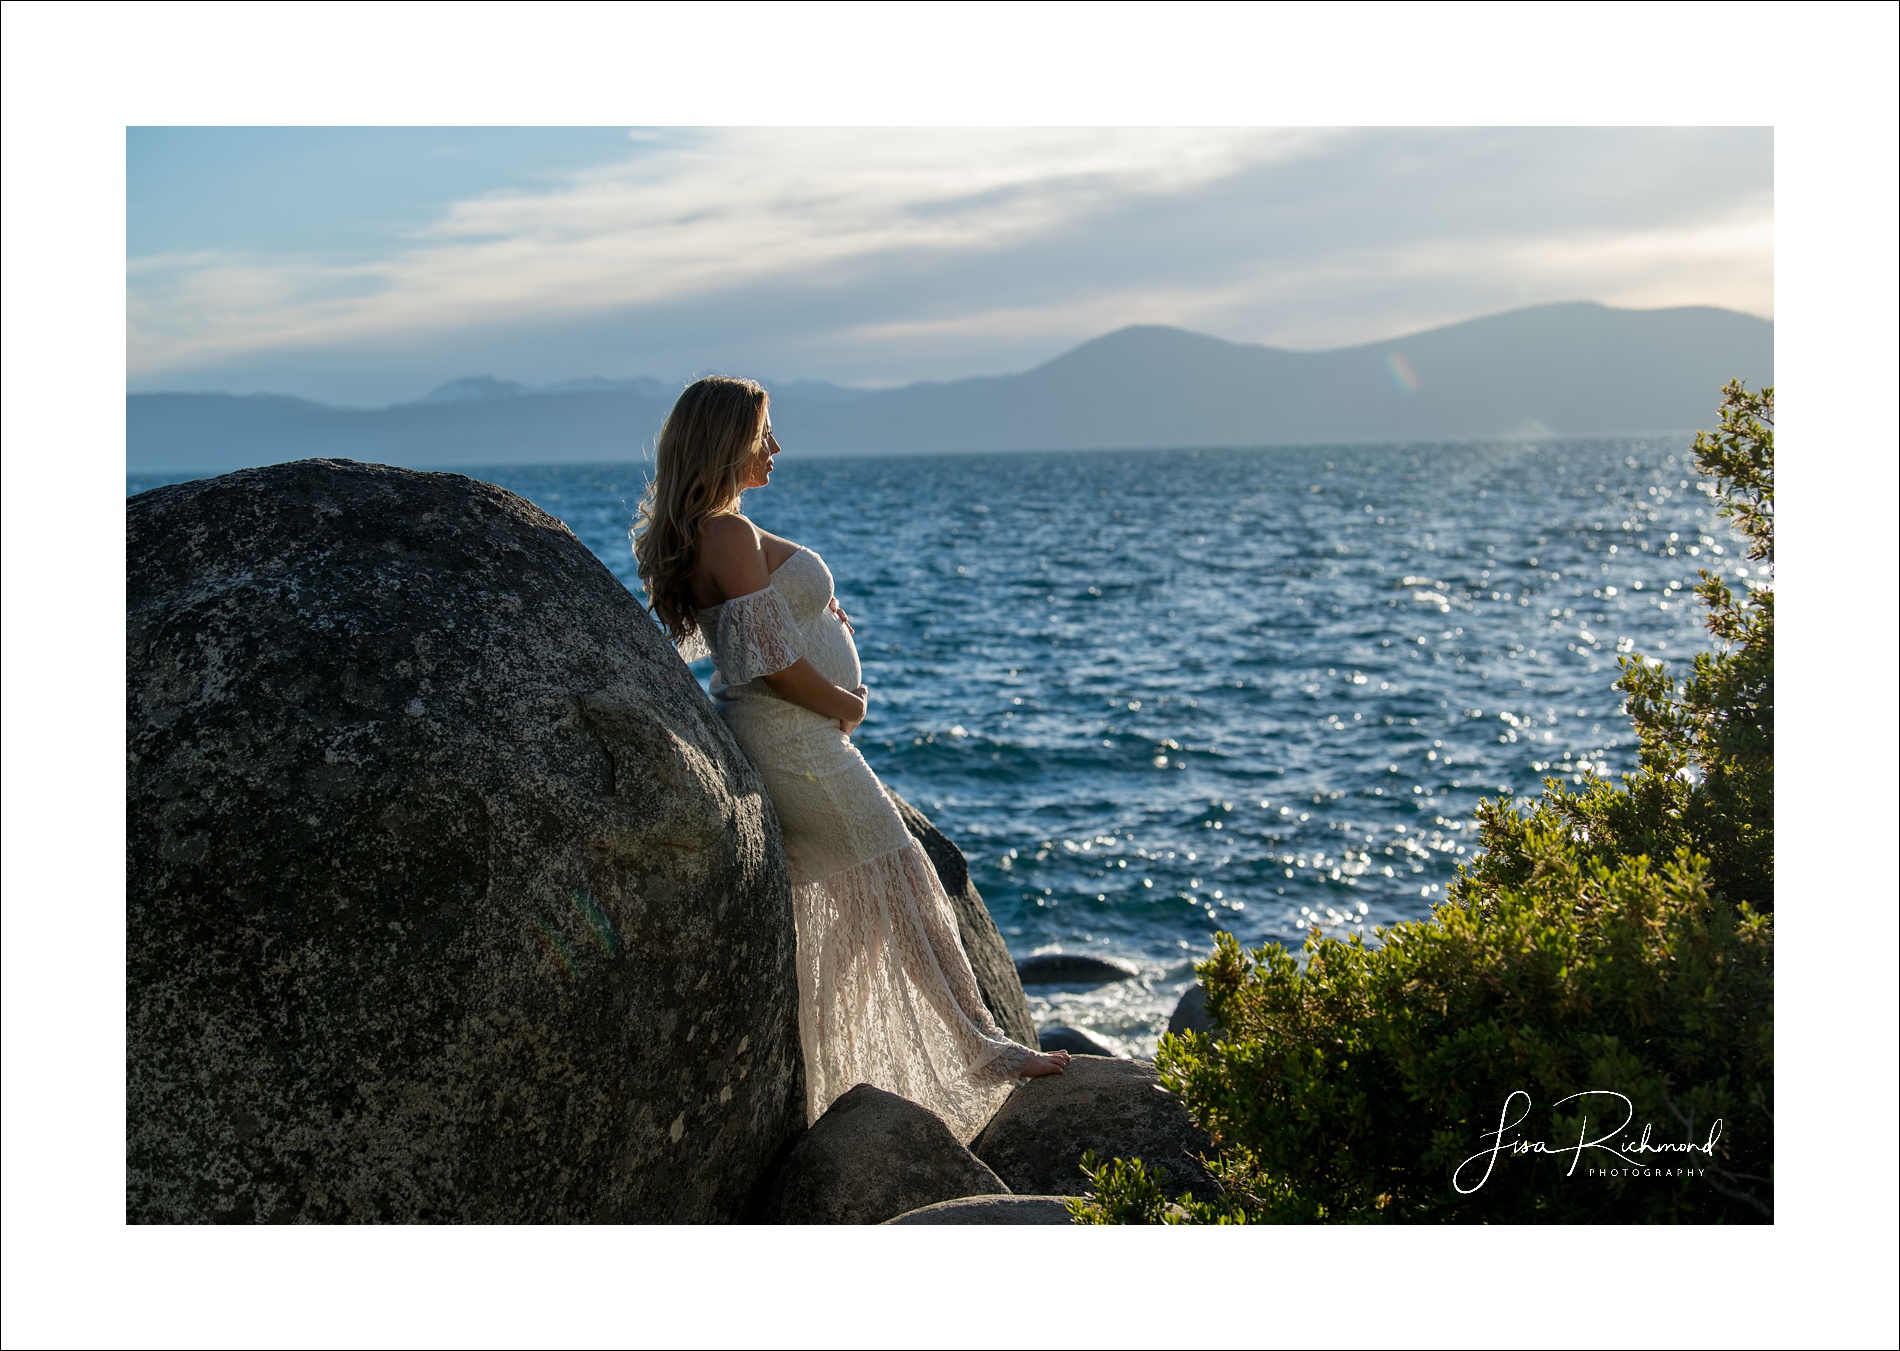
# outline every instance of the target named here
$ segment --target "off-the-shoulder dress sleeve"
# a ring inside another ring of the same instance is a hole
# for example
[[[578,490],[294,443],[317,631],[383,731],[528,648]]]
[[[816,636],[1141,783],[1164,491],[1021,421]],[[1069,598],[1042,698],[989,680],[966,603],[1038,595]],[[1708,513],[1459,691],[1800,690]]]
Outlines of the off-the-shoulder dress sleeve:
[[[759,591],[727,600],[721,607],[713,634],[712,657],[722,677],[731,686],[781,671],[795,663],[802,654],[801,636],[788,604],[779,590],[769,585]]]
[[[675,643],[676,649],[684,662],[690,663],[711,656],[710,650],[701,632],[696,628],[691,632]]]

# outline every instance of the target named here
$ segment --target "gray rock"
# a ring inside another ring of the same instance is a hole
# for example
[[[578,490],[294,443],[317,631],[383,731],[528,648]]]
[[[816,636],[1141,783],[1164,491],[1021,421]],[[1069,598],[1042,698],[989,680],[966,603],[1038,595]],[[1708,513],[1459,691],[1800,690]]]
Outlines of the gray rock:
[[[1064,1073],[1028,1080],[1012,1094],[971,1146],[976,1155],[991,1167],[1014,1193],[1026,1195],[1080,1195],[1088,1186],[1079,1164],[1084,1151],[1092,1148],[1101,1160],[1140,1157],[1170,1194],[1215,1195],[1217,1188],[1195,1156],[1211,1150],[1211,1140],[1192,1123],[1180,1101],[1160,1088],[1154,1068],[1146,1062],[1085,1056],[1075,1058]]]
[[[1009,1191],[993,1171],[959,1143],[943,1121],[921,1105],[867,1084],[859,1084],[840,1097],[794,1146],[768,1191],[761,1217],[768,1224],[877,1224],[933,1203],[961,1197],[1002,1194]]]
[[[1132,964],[1124,961],[1085,954],[1049,953],[1023,958],[1015,963],[1017,975],[1023,985],[1052,984],[1073,984],[1098,985],[1116,982],[1138,976],[1139,970]]]
[[[1197,981],[1184,992],[1169,1020],[1167,1031],[1171,1034],[1178,1034],[1184,1031],[1193,1031],[1218,1037],[1220,1030],[1206,1009],[1204,987]]]
[[[803,1123],[789,886],[776,822],[758,776],[637,599],[558,521],[504,490],[461,477],[318,459],[156,489],[128,499],[127,1218],[132,1221],[714,1221],[730,1219]]]
[[[884,1222],[893,1225],[1068,1225],[1075,1222],[1065,1203],[1060,1197],[1007,1195],[966,1197],[926,1206]]]
[[[1033,1047],[1037,1044],[1034,1018],[1006,945],[970,876],[965,856],[924,814],[886,786],[886,790],[913,837],[920,841],[932,862],[955,912],[964,948],[969,957],[983,1000],[1001,1030],[1020,1044]]]
[[[1039,1049],[1046,1051],[1067,1050],[1073,1055],[1084,1055],[1114,1057],[1120,1053],[1087,1031],[1067,1026],[1055,1026],[1041,1031]]]

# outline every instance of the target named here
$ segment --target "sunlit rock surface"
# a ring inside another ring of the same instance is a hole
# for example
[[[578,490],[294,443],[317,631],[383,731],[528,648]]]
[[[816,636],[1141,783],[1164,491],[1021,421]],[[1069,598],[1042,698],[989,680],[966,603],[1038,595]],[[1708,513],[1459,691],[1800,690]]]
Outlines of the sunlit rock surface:
[[[1068,1225],[1074,1221],[1063,1199],[1056,1197],[999,1195],[961,1198],[918,1208],[883,1223],[894,1225]]]
[[[1081,1195],[1088,1186],[1080,1164],[1085,1151],[1093,1150],[1100,1160],[1140,1158],[1169,1194],[1215,1195],[1218,1189],[1198,1159],[1213,1149],[1211,1139],[1193,1124],[1180,1100],[1161,1088],[1155,1069],[1148,1062],[1078,1055],[1063,1073],[1029,1080],[1015,1091],[972,1144],[972,1151],[995,1171],[1012,1192],[1024,1195]]]
[[[1007,1194],[1009,1190],[992,1170],[961,1145],[944,1122],[925,1107],[867,1084],[859,1084],[837,1099],[798,1142],[770,1186],[761,1217],[770,1224],[879,1224],[934,1203],[970,1196]]]
[[[128,500],[128,1219],[135,1221],[706,1221],[732,1219],[802,1120],[789,890],[777,826],[759,780],[699,688],[631,594],[560,523],[511,493],[465,478],[319,459],[158,489]]]

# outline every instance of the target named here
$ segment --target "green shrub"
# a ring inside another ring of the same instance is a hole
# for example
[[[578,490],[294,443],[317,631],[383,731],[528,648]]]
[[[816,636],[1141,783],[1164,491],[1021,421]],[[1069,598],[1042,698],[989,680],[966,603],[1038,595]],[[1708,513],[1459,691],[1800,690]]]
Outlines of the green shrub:
[[[1523,813],[1505,799],[1479,806],[1483,850],[1428,919],[1377,931],[1375,944],[1309,937],[1305,966],[1276,944],[1245,954],[1230,934],[1198,970],[1221,1035],[1164,1037],[1155,1060],[1162,1079],[1216,1143],[1208,1163],[1226,1191],[1213,1203],[1166,1196],[1138,1161],[1084,1162],[1092,1190],[1071,1206],[1085,1222],[1423,1221],[1760,1221],[1772,1217],[1772,595],[1763,583],[1739,598],[1705,570],[1699,590],[1722,651],[1698,657],[1680,686],[1658,662],[1628,658],[1619,682],[1640,738],[1639,769],[1619,786],[1591,778],[1574,792],[1557,780]],[[1694,453],[1760,565],[1772,563],[1772,389],[1754,395],[1732,383],[1724,392],[1719,433],[1697,435]]]

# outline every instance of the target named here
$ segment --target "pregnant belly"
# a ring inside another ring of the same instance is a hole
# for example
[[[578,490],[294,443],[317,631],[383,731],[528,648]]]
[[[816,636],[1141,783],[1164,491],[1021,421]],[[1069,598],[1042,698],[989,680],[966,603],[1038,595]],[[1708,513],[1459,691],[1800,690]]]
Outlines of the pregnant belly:
[[[862,672],[855,644],[836,616],[827,609],[807,629],[808,648],[805,655],[827,679],[846,689],[851,689],[862,683]]]

